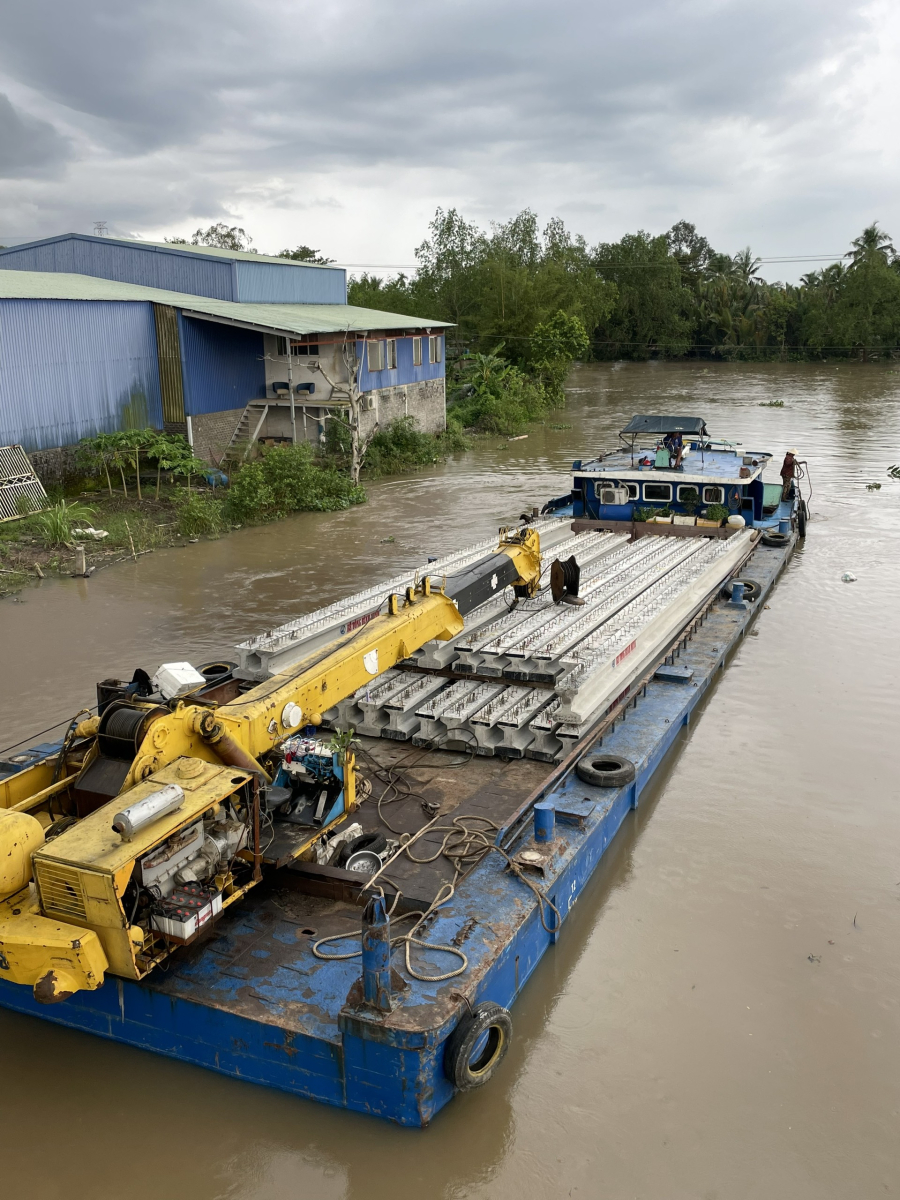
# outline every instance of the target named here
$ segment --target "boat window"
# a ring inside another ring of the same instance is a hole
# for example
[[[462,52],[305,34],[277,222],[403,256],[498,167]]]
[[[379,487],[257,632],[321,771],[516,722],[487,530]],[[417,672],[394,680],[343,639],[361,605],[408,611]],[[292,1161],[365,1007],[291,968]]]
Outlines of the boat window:
[[[643,490],[645,500],[661,501],[670,501],[672,498],[672,485],[663,483],[646,483]]]
[[[639,486],[635,483],[627,483],[626,486],[628,490],[629,499],[639,499]]]
[[[713,503],[718,504],[722,504],[724,500],[724,493],[722,487],[712,486],[705,486],[703,489],[703,502],[708,504]]]
[[[687,485],[679,485],[677,489],[677,498],[679,502],[683,502],[692,500],[696,501],[700,499],[697,487],[692,484]]]

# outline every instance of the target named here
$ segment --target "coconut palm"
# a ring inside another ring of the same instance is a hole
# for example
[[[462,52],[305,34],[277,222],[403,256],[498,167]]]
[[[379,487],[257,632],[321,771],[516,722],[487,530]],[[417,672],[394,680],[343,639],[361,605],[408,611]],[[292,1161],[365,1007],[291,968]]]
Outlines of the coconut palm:
[[[753,256],[751,249],[747,246],[733,256],[734,272],[737,278],[747,285],[759,281],[755,278],[759,271],[761,264],[761,259]]]
[[[851,269],[867,262],[879,261],[888,265],[896,255],[896,251],[892,244],[890,237],[884,230],[880,229],[876,221],[862,231],[861,235],[851,241],[852,248],[844,257],[851,259]]]

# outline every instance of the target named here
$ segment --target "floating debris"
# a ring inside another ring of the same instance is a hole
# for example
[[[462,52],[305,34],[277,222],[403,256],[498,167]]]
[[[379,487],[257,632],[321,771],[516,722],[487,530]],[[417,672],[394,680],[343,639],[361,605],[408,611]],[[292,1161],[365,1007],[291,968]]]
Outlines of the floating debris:
[[[846,583],[853,582],[857,581],[857,576],[850,571],[846,571],[841,575],[841,580]]]

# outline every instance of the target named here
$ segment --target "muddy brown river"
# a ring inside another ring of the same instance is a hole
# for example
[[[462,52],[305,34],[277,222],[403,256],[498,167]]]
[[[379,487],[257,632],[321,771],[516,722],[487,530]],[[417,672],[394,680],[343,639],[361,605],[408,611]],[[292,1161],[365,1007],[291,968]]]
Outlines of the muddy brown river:
[[[464,1197],[521,1200],[556,1197],[662,1200],[853,1200],[900,1194],[900,661],[900,485],[885,474],[900,457],[900,372],[885,366],[613,365],[582,367],[573,374],[567,411],[523,441],[497,440],[420,475],[371,484],[369,505],[346,513],[307,515],[212,542],[159,552],[84,580],[48,581],[0,605],[0,746],[6,746],[93,701],[94,680],[167,661],[225,654],[235,642],[436,554],[490,535],[503,520],[568,488],[568,465],[606,444],[635,412],[687,412],[704,416],[712,433],[780,453],[793,444],[810,464],[813,490],[810,534],[703,710],[629,820],[515,1007],[512,1051],[488,1088],[459,1097],[424,1131],[404,1130],[0,1010],[0,1196],[14,1200],[225,1200],[396,1200]]]

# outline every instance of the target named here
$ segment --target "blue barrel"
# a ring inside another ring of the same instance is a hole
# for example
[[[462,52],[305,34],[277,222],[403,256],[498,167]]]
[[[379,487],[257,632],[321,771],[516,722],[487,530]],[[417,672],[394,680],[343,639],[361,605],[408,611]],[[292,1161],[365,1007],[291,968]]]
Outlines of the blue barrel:
[[[549,802],[543,801],[535,804],[534,809],[534,836],[536,842],[545,843],[553,840],[555,828],[555,809]]]
[[[791,530],[791,522],[790,518],[781,518],[779,521],[779,533],[784,534],[790,534]]]

